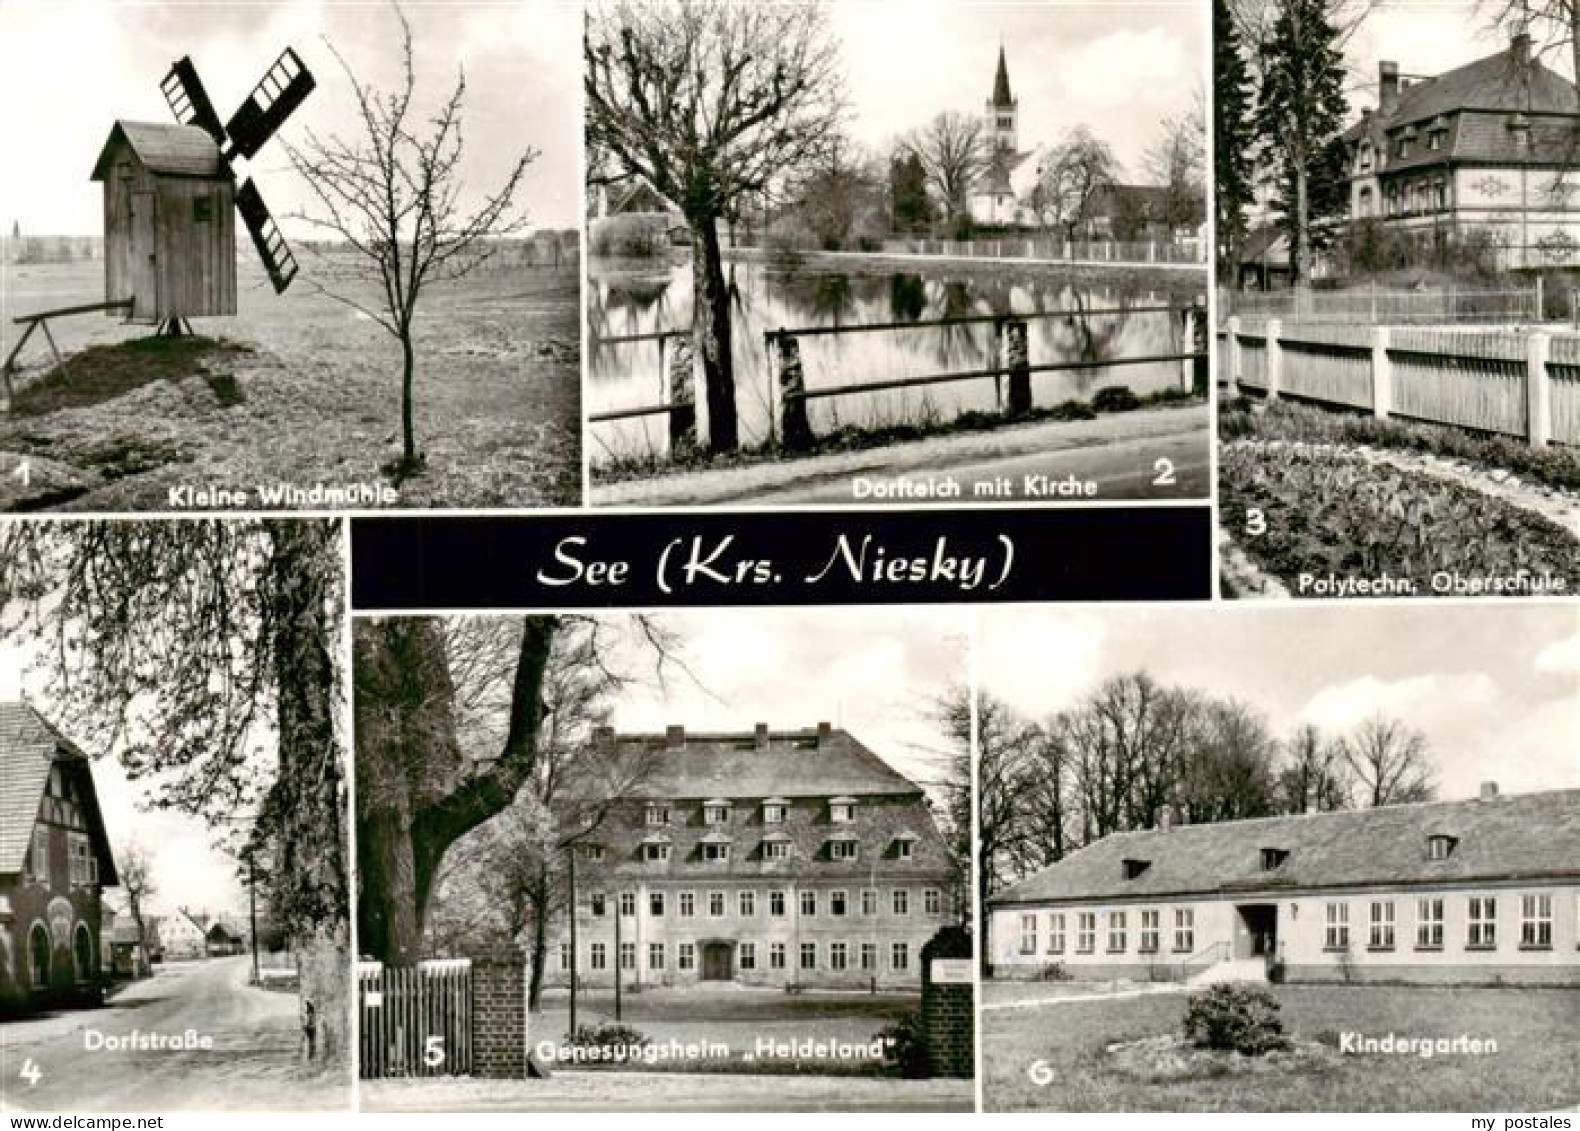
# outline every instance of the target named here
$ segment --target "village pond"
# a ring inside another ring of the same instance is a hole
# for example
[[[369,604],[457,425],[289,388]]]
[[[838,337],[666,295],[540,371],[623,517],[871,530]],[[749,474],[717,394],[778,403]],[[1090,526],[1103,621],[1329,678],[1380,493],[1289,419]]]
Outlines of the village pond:
[[[764,333],[781,329],[843,328],[898,322],[900,326],[871,332],[806,334],[798,339],[808,393],[835,386],[880,385],[900,379],[987,369],[997,364],[997,316],[1026,316],[1030,366],[1078,361],[1091,368],[1031,374],[1033,405],[1041,410],[1069,401],[1087,402],[1104,386],[1123,385],[1140,397],[1190,386],[1178,360],[1119,365],[1122,359],[1188,353],[1181,314],[1155,308],[1188,305],[1201,291],[1194,274],[1164,278],[1136,275],[1073,279],[1005,264],[967,270],[852,272],[736,261],[725,264],[733,311],[733,355],[742,444],[750,447],[773,441],[779,409],[776,370]],[[690,266],[684,262],[655,270],[604,270],[592,263],[588,287],[588,357],[584,394],[588,416],[668,403],[670,341],[649,336],[690,329],[692,317]],[[845,428],[944,427],[964,414],[1002,411],[1002,379],[987,377],[810,398],[807,403],[810,424],[818,437]],[[587,445],[593,467],[666,458],[669,449],[667,415],[655,413],[589,423]],[[706,434],[705,407],[699,391],[700,426]]]

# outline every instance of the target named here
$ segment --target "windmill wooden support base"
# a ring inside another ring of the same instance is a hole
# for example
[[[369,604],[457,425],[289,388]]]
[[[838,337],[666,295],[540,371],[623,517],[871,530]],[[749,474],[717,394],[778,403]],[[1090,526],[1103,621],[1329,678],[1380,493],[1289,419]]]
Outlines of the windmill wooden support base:
[[[63,357],[49,329],[49,320],[82,314],[120,310],[130,312],[132,308],[132,299],[100,303],[80,305],[40,312],[15,318],[12,322],[26,327],[0,368],[0,374],[4,380],[6,400],[8,405],[13,394],[12,377],[15,359],[36,328],[41,330],[58,366],[62,363]]]

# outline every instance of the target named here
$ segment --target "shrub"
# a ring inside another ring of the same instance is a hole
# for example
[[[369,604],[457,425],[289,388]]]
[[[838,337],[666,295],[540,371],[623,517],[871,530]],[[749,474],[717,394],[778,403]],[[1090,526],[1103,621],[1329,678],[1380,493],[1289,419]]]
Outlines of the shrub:
[[[589,252],[592,256],[608,258],[654,258],[666,255],[668,243],[667,234],[668,216],[656,213],[630,213],[602,217],[589,226]]]
[[[1290,1047],[1279,1013],[1279,1003],[1268,990],[1246,984],[1222,983],[1193,996],[1188,1003],[1184,1021],[1185,1035],[1199,1047],[1233,1051],[1249,1056],[1259,1056],[1271,1051]]]
[[[607,1022],[596,1026],[580,1025],[570,1039],[572,1047],[585,1048],[595,1047],[604,1048],[640,1048],[651,1044],[651,1039],[635,1028],[621,1023]]]
[[[1091,406],[1079,401],[1067,400],[1051,407],[1046,413],[1050,419],[1063,421],[1095,419],[1097,414]]]
[[[927,1078],[931,1073],[926,1039],[919,1010],[903,1014],[895,1023],[881,1030],[876,1036],[884,1042],[883,1050],[885,1062],[902,1077],[909,1079]]]
[[[1072,977],[1065,969],[1061,962],[1052,962],[1044,965],[1038,972],[1038,980],[1045,981],[1067,981]]]
[[[1107,386],[1097,390],[1092,399],[1092,407],[1099,412],[1123,412],[1135,410],[1140,407],[1140,401],[1133,391],[1124,386]]]

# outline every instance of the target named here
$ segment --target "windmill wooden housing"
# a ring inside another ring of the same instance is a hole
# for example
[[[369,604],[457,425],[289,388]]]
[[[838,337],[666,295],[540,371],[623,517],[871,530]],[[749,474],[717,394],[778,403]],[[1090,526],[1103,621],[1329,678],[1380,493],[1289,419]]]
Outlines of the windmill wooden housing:
[[[179,332],[188,317],[235,315],[237,288],[234,208],[240,214],[277,294],[286,290],[298,267],[252,179],[237,185],[231,162],[238,156],[252,158],[315,87],[315,81],[293,50],[287,48],[227,123],[222,125],[189,57],[175,63],[160,86],[180,125],[116,121],[100,153],[91,178],[104,184],[105,308],[126,313],[130,321],[160,324]]]
[[[215,141],[199,127],[117,121],[96,162],[91,179],[103,183],[106,302],[132,302],[129,320],[155,323],[183,317],[232,315],[236,314],[235,183]]]

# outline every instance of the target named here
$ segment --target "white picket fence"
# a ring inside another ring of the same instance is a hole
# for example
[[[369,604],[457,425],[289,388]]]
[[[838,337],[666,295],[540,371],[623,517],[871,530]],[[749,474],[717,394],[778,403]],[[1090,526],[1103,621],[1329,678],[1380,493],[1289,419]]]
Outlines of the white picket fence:
[[[1286,323],[1277,319],[1243,323],[1233,316],[1219,332],[1219,380],[1232,395],[1246,389],[1272,399],[1284,396],[1369,412],[1379,417],[1395,416],[1517,437],[1538,448],[1553,443],[1580,447],[1580,336],[1530,332],[1443,330],[1411,327]]]
[[[1114,241],[1110,240],[1072,241],[1054,238],[1005,236],[962,241],[914,238],[884,240],[884,253],[962,258],[1046,260],[1133,264],[1193,264],[1205,262],[1205,248],[1201,240]]]

